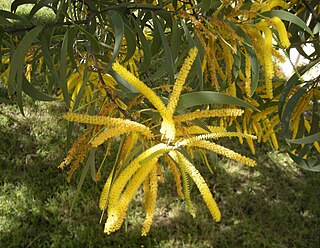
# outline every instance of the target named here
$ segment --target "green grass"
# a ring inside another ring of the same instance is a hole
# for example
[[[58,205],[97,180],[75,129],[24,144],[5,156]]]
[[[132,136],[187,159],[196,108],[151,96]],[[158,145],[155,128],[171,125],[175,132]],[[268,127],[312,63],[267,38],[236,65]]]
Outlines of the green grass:
[[[213,176],[204,165],[196,164],[209,184],[222,213],[222,223],[214,223],[204,203],[195,186],[192,187],[192,198],[197,210],[197,216],[194,220],[188,213],[185,205],[176,196],[175,187],[170,175],[166,173],[165,183],[160,185],[156,214],[150,234],[146,237],[140,237],[140,230],[144,217],[141,194],[137,194],[130,206],[130,210],[125,223],[120,231],[110,236],[103,234],[103,223],[99,223],[101,213],[97,208],[100,191],[104,183],[106,172],[101,181],[95,184],[88,174],[72,213],[70,210],[81,171],[77,173],[73,181],[69,184],[65,181],[66,173],[56,168],[65,155],[66,122],[61,121],[61,115],[66,109],[57,103],[34,103],[27,99],[26,117],[22,117],[16,107],[8,105],[0,105],[0,243],[1,247],[182,247],[320,247],[320,192],[318,188],[320,181],[320,174],[299,170],[284,154],[268,153],[260,146],[255,157],[258,164],[256,168],[249,168],[226,159],[221,159]],[[234,140],[229,146],[238,147],[238,141]],[[241,148],[240,152],[246,153],[246,148]]]

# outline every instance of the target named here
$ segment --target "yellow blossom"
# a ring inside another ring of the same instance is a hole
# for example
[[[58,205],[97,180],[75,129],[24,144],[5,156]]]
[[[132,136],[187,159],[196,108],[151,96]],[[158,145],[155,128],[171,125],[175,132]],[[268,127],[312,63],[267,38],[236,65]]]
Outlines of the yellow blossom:
[[[144,186],[150,188],[146,191],[147,195],[145,198],[145,202],[146,218],[143,224],[142,231],[142,236],[146,236],[148,233],[150,229],[152,222],[155,210],[156,204],[157,190],[158,186],[157,177],[157,169],[154,167],[150,173],[149,176],[149,180],[146,181],[148,185]]]
[[[244,111],[240,109],[216,109],[212,110],[207,110],[197,111],[190,113],[184,114],[174,117],[175,122],[177,123],[189,121],[193,120],[197,118],[205,118],[214,117],[233,116],[240,116],[242,115]]]
[[[136,191],[141,185],[152,169],[156,169],[156,165],[158,158],[153,158],[146,164],[137,171],[132,178],[118,201],[114,202],[117,203],[111,208],[108,207],[108,217],[105,225],[104,232],[109,234],[115,231],[119,230],[122,224],[128,208],[128,206]],[[111,191],[110,193],[110,202],[111,200]]]
[[[176,143],[177,146],[182,146],[191,145],[196,142],[201,140],[212,139],[217,139],[223,137],[236,137],[249,138],[256,139],[256,136],[251,135],[249,134],[238,132],[218,132],[216,133],[210,133],[196,136],[191,138],[185,139]]]
[[[283,48],[289,48],[290,46],[290,42],[288,36],[287,31],[282,21],[279,17],[276,16],[271,19],[272,22],[270,23],[275,25],[273,25],[277,30],[279,35],[279,39],[281,44]]]
[[[114,182],[110,190],[109,199],[108,209],[111,209],[116,207],[118,199],[120,198],[120,195],[125,186],[135,172],[142,166],[142,162],[146,163],[155,157],[159,157],[163,154],[167,152],[172,149],[172,148],[162,143],[160,143],[150,148],[142,153],[128,165],[126,167],[119,175]]]
[[[189,50],[188,56],[185,60],[181,68],[178,76],[176,80],[171,94],[167,106],[167,110],[169,115],[173,116],[175,110],[180,97],[181,92],[186,80],[192,65],[197,55],[198,51],[199,50],[195,47],[194,47]]]
[[[173,175],[174,180],[176,185],[176,189],[177,193],[182,200],[184,200],[184,196],[182,190],[181,179],[181,175],[177,167],[173,161],[171,160],[169,156],[165,156],[165,160],[169,167]]]
[[[250,166],[255,166],[256,164],[256,162],[255,161],[251,159],[241,155],[225,147],[219,145],[213,142],[211,142],[204,140],[199,140],[199,141],[192,143],[188,146],[193,146],[207,149],[217,153],[234,160],[247,165]]]
[[[218,222],[221,220],[221,214],[219,209],[204,179],[199,172],[180,152],[175,151],[169,154],[174,156],[172,157],[179,162],[180,167],[183,167],[195,183],[199,190],[211,214],[214,220]]]
[[[274,75],[274,71],[272,59],[272,33],[265,20],[263,18],[257,25],[256,23],[257,28],[263,31],[265,36],[264,39],[263,60],[264,73],[265,77],[266,91],[267,96],[271,99],[273,98],[273,93],[272,80]]]

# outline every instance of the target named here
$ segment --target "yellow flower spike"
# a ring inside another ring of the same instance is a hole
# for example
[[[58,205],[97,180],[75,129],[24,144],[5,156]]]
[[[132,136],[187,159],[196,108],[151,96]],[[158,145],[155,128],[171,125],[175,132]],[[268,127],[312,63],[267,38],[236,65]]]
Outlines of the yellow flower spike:
[[[126,119],[114,118],[103,116],[94,116],[86,114],[77,114],[75,113],[69,112],[64,115],[65,119],[69,121],[96,125],[106,125],[110,127],[118,127],[118,128],[122,127],[128,130],[135,131],[137,131],[143,134],[148,138],[152,138],[153,136],[149,128],[139,123]]]
[[[156,205],[157,191],[158,187],[157,174],[157,168],[154,167],[150,173],[147,187],[149,187],[148,194],[149,192],[148,197],[145,198],[145,202],[146,218],[143,224],[142,230],[141,233],[142,236],[146,236],[148,233],[150,229],[154,215]]]
[[[181,92],[193,63],[198,53],[198,51],[197,47],[192,47],[189,51],[188,55],[183,64],[181,68],[178,76],[176,80],[171,94],[167,106],[167,110],[169,115],[173,116],[174,113],[178,102],[180,97]]]
[[[197,111],[190,113],[184,114],[174,117],[174,121],[177,123],[185,122],[187,121],[191,121],[197,118],[204,118],[215,117],[234,116],[240,116],[242,115],[244,111],[240,109],[215,109],[213,110],[207,110]]]
[[[139,138],[139,136],[140,136],[138,132],[133,132],[127,137],[126,138],[122,147],[121,150],[119,157],[119,164],[123,163],[122,162],[129,153],[131,152]]]
[[[75,157],[76,157],[78,153],[87,148],[87,146],[86,145],[89,139],[89,134],[90,133],[86,132],[78,138],[78,140],[73,143],[67,155],[63,161],[58,167],[58,168],[62,169],[70,164]]]
[[[290,46],[290,42],[288,36],[287,31],[285,27],[283,22],[282,21],[279,17],[276,16],[271,18],[271,23],[277,30],[279,35],[279,39],[282,47],[285,48],[289,48]]]
[[[244,80],[245,84],[245,91],[247,96],[250,97],[251,97],[251,64],[250,59],[246,50],[245,51],[245,82]]]
[[[151,171],[156,168],[156,164],[158,160],[158,157],[152,159],[146,164],[137,171],[132,178],[121,196],[119,200],[117,200],[115,205],[110,210],[108,207],[108,217],[105,225],[104,232],[109,234],[120,229],[127,211],[128,210],[128,206],[136,191],[141,185]],[[111,200],[111,191],[110,193],[110,202]],[[113,185],[112,189],[116,186]]]
[[[126,167],[119,175],[117,179],[115,181],[110,190],[109,198],[108,209],[109,210],[116,208],[121,193],[130,179],[142,165],[141,160],[142,161],[146,163],[152,159],[160,157],[160,156],[169,151],[173,149],[173,147],[170,147],[165,144],[161,143],[158,144],[150,148],[142,153],[128,165]],[[155,152],[158,155],[152,157],[152,156]],[[143,166],[145,167],[146,165],[145,163]]]
[[[105,141],[108,139],[127,133],[134,132],[138,132],[142,133],[148,137],[149,138],[153,137],[152,136],[152,134],[149,130],[149,133],[145,132],[146,130],[144,127],[131,125],[131,126],[122,125],[117,127],[108,128],[103,131],[97,136],[91,140],[90,145],[91,143],[92,147],[96,147],[100,145]]]
[[[191,145],[197,142],[198,141],[210,139],[217,139],[223,137],[239,137],[246,138],[257,139],[257,137],[256,136],[244,133],[236,132],[220,132],[216,133],[212,133],[200,135],[196,136],[191,138],[185,139],[176,143],[177,146],[186,146]]]
[[[256,162],[255,161],[251,159],[241,155],[225,147],[219,145],[213,142],[211,142],[204,140],[199,140],[195,142],[188,145],[207,149],[217,153],[234,160],[246,165],[251,166],[255,166],[256,164]]]
[[[276,7],[283,7],[281,8],[286,9],[290,8],[290,5],[285,2],[286,1],[280,0],[270,0],[266,2],[261,5],[262,9],[261,7],[261,12],[264,12],[269,11]]]
[[[272,80],[274,75],[274,71],[272,59],[272,33],[265,20],[263,19],[257,24],[256,25],[257,28],[263,31],[265,35],[264,40],[263,61],[264,73],[265,77],[266,91],[267,96],[271,99],[273,98],[273,93]]]
[[[192,134],[202,134],[209,133],[208,131],[199,126],[192,126],[185,128],[181,130],[181,129],[177,131],[177,136],[185,136],[187,134],[191,135]],[[226,128],[218,126],[206,126],[210,131],[212,133],[222,132],[226,132]]]
[[[102,192],[100,196],[99,205],[100,210],[105,210],[108,197],[111,184],[113,176],[113,170],[112,170],[103,188]]]
[[[152,89],[145,84],[131,73],[117,62],[115,62],[112,67],[112,69],[116,72],[124,79],[138,90],[149,100],[158,111],[163,119],[163,122],[167,125],[163,128],[161,133],[165,136],[170,139],[174,139],[174,131],[170,131],[170,129],[174,128],[174,124],[172,118],[167,112],[167,110],[165,106],[161,100],[155,93]]]
[[[178,165],[179,163],[179,168],[180,168],[183,185],[184,199],[188,208],[189,212],[194,219],[196,216],[196,212],[191,200],[189,185],[189,182],[187,173],[185,169],[186,168],[181,165],[184,162],[179,159],[181,158],[177,156],[177,152],[173,151],[169,153],[169,154]]]
[[[192,179],[195,183],[199,190],[211,214],[213,218],[216,222],[220,222],[221,220],[221,213],[211,193],[209,188],[204,179],[199,172],[184,156],[184,155],[179,152],[175,151],[175,155],[178,159],[180,163],[180,166],[184,168],[188,174]]]
[[[173,161],[167,156],[164,156],[165,160],[169,167],[173,175],[174,180],[176,185],[176,190],[179,197],[183,200],[185,198],[182,191],[181,179],[181,175],[178,169]]]

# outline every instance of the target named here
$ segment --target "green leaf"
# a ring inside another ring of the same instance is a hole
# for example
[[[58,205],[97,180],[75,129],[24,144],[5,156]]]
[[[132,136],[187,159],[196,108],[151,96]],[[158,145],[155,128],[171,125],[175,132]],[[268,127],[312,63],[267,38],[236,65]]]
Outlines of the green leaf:
[[[152,14],[153,20],[156,26],[161,38],[162,44],[163,49],[166,56],[166,62],[168,71],[169,79],[169,83],[172,84],[174,83],[174,69],[172,56],[168,41],[164,33],[163,28],[159,20],[155,14],[153,12]]]
[[[135,34],[131,28],[128,24],[124,22],[124,35],[126,40],[127,50],[125,59],[122,61],[124,62],[128,61],[134,54],[136,49],[137,44]]]
[[[46,37],[46,35],[42,35],[41,40],[41,48],[44,60],[56,85],[60,87],[60,80],[59,75],[54,66],[51,55],[50,56],[49,46],[50,46],[49,42]],[[49,90],[51,90],[51,87],[49,87]]]
[[[199,105],[208,104],[223,104],[234,105],[252,109],[256,111],[260,111],[257,108],[246,102],[242,100],[223,93],[208,91],[201,91],[197,92],[188,93],[181,95],[177,108],[187,108]]]
[[[35,39],[42,30],[43,28],[42,26],[38,26],[27,33],[23,38],[16,49],[14,54],[10,63],[9,77],[8,82],[8,88],[9,94],[12,94],[14,90],[15,84],[15,79],[16,81],[16,85],[17,103],[19,107],[22,114],[23,114],[22,99],[22,82],[23,78],[24,60],[26,54],[29,48],[32,44]]]
[[[287,11],[283,10],[272,10],[267,12],[261,13],[262,16],[271,17],[269,18],[274,17],[276,16],[283,20],[293,23],[298,26],[305,30],[312,36],[313,36],[313,34],[311,30],[304,21],[297,16]]]
[[[203,88],[203,81],[202,64],[201,59],[199,53],[198,54],[195,60],[194,65],[198,72],[199,80],[200,89],[202,90]],[[181,23],[189,45],[189,49],[197,45],[196,44],[192,37],[191,38],[191,34],[184,20],[181,20]]]
[[[44,94],[37,89],[28,81],[24,75],[23,74],[22,83],[22,88],[23,92],[30,96],[32,99],[42,101],[53,101],[58,99],[56,98],[54,98]]]
[[[311,135],[310,135],[306,137],[298,139],[288,140],[290,143],[299,144],[308,144],[316,142],[314,141],[319,141],[320,139],[320,133],[316,133]]]
[[[123,38],[124,34],[124,25],[122,17],[119,13],[113,10],[109,10],[111,11],[108,11],[108,16],[110,20],[112,28],[113,28],[114,32],[115,43],[114,45],[113,54],[108,64],[105,69],[107,71],[110,69],[113,63],[117,57],[119,53]]]
[[[312,159],[307,160],[303,159],[302,158],[291,153],[288,153],[292,160],[300,167],[306,170],[316,172],[320,172],[320,160]]]
[[[178,25],[177,21],[173,18],[173,20],[171,32],[171,51],[174,63],[179,53],[182,42],[182,33]]]
[[[24,21],[28,21],[23,17],[8,11],[4,10],[0,10],[0,16],[6,18],[10,19]],[[7,20],[7,21],[10,25],[12,23]],[[2,22],[1,24],[3,24]]]
[[[60,84],[63,95],[67,108],[69,108],[70,104],[70,97],[68,92],[67,81],[67,62],[68,46],[70,46],[70,44],[68,44],[69,38],[68,39],[69,34],[69,30],[68,29],[64,37],[62,44],[60,59],[61,60],[60,65]]]
[[[14,0],[11,5],[11,12],[16,12],[17,8],[21,5],[28,4],[37,4],[37,0]]]
[[[286,104],[285,106],[281,120],[281,122],[283,125],[283,131],[285,138],[289,138],[290,137],[290,133],[289,129],[291,116],[298,102],[301,97],[308,89],[308,85],[306,84],[297,91],[289,100]]]
[[[95,161],[95,154],[96,148],[92,148],[92,151],[91,149],[90,154],[86,163],[86,164],[83,169],[82,172],[80,179],[78,183],[74,198],[72,203],[70,212],[71,212],[78,197],[84,181],[87,174],[89,170],[93,165],[94,167]]]
[[[146,71],[149,67],[151,63],[151,57],[152,57],[151,53],[150,46],[141,28],[136,20],[132,19],[136,31],[138,35],[139,39],[141,43],[141,48],[143,51],[143,62],[140,67],[140,72],[142,73]]]
[[[283,108],[285,104],[286,98],[288,97],[289,93],[293,87],[299,84],[301,84],[301,82],[299,79],[297,74],[296,73],[291,76],[291,77],[286,83],[283,89],[279,98],[278,111],[280,119],[281,119]],[[316,60],[312,61],[308,64],[302,67],[298,70],[300,74],[301,75],[302,75],[308,71],[311,68],[320,62],[320,58],[319,56]]]

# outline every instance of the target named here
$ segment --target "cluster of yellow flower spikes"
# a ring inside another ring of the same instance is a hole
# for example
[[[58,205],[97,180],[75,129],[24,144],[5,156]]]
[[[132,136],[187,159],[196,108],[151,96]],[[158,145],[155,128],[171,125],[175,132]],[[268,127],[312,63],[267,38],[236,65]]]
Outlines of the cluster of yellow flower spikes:
[[[144,97],[150,101],[161,116],[160,123],[144,122],[145,125],[126,119],[70,113],[65,114],[64,118],[70,121],[94,125],[92,137],[86,139],[88,148],[97,147],[106,140],[123,134],[127,135],[121,147],[117,162],[109,175],[101,194],[99,204],[100,209],[107,214],[104,232],[110,234],[120,229],[125,218],[131,200],[138,189],[143,185],[144,193],[146,217],[142,229],[142,235],[147,235],[151,227],[156,207],[158,182],[162,182],[157,175],[160,160],[162,156],[173,174],[177,189],[177,192],[181,199],[185,201],[191,215],[195,218],[196,212],[191,201],[188,178],[192,179],[199,190],[215,222],[221,220],[221,214],[210,190],[204,179],[196,168],[181,151],[181,147],[188,152],[194,149],[212,151],[250,166],[254,166],[255,162],[249,158],[243,156],[225,147],[219,145],[209,140],[224,137],[238,137],[255,139],[255,136],[238,132],[229,132],[223,127],[216,126],[198,127],[191,123],[195,119],[203,119],[215,117],[233,117],[242,115],[243,110],[237,109],[211,109],[176,115],[175,110],[179,101],[182,89],[197,54],[197,48],[190,48],[188,56],[183,64],[175,82],[167,105],[164,104],[154,90],[149,87],[116,62],[113,66],[113,70],[126,80],[130,84],[138,89]],[[73,146],[72,155],[74,152],[77,146]],[[161,133],[163,137],[157,136],[157,132]],[[204,151],[202,156],[206,157]]]

